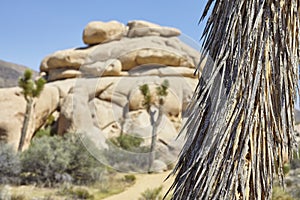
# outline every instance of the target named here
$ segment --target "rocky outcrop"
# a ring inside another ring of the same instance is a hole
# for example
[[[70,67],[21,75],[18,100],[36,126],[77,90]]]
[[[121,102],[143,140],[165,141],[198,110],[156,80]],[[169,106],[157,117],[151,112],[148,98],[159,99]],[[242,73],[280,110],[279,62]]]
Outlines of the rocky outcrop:
[[[178,36],[182,33],[178,29],[170,27],[163,27],[156,24],[140,20],[137,20],[133,21],[129,21],[127,25],[129,28],[128,34],[127,36],[131,38],[134,37],[154,36],[170,37],[177,36]]]
[[[177,36],[181,34],[179,30],[175,28],[161,26],[148,22],[136,20],[128,22],[127,25],[115,21],[107,22],[90,22],[83,31],[83,42],[89,46],[58,51],[45,57],[41,62],[40,69],[48,81],[40,98],[36,100],[33,119],[31,120],[30,133],[27,138],[27,146],[35,131],[44,124],[47,118],[54,110],[58,115],[55,125],[55,132],[62,135],[68,132],[78,132],[89,138],[99,149],[108,148],[107,139],[122,134],[132,134],[144,139],[142,146],[147,147],[151,144],[152,124],[149,113],[143,108],[143,97],[138,87],[144,84],[149,85],[153,100],[152,112],[156,112],[153,118],[157,118],[157,108],[158,100],[156,94],[156,88],[166,79],[169,83],[168,94],[165,99],[162,121],[158,127],[158,133],[155,163],[154,167],[156,171],[166,170],[166,166],[175,160],[183,144],[183,138],[176,140],[182,124],[182,116],[198,82],[198,75],[194,74],[200,58],[200,53],[180,40]],[[5,139],[16,146],[19,140],[25,109],[25,101],[19,89],[9,90],[12,94],[5,94],[5,90],[0,92],[3,108],[8,114],[0,123],[0,139]],[[2,100],[4,96],[8,96],[15,101]],[[12,104],[18,104],[14,109]]]
[[[23,124],[25,112],[26,102],[21,92],[21,89],[14,87],[15,88],[4,89],[0,89],[0,107],[1,111],[0,126],[0,139],[9,143],[16,149],[17,149],[21,135],[21,131]],[[48,117],[53,112],[57,109],[59,102],[59,94],[58,90],[54,87],[46,86],[41,94],[41,96],[35,100],[31,119],[30,120],[28,132],[25,139],[24,150],[29,145],[32,138],[36,130],[40,128],[46,121]]]
[[[97,21],[93,21],[88,24],[85,28],[83,34],[83,39],[84,43],[90,45],[99,44],[112,41],[114,40],[118,40],[122,38],[126,31],[126,29],[124,25],[116,21],[104,22]]]
[[[115,21],[105,23],[103,22],[92,22],[88,24],[84,31],[83,38],[85,43],[92,46],[81,48],[58,51],[46,57],[41,63],[40,70],[46,73],[49,81],[55,81],[69,78],[82,77],[89,75],[96,77],[115,76],[136,76],[140,75],[155,76],[181,76],[193,78],[198,78],[194,74],[194,68],[198,65],[200,57],[200,53],[183,42],[176,36],[180,35],[180,30],[173,28],[160,26],[149,22],[141,21],[130,21],[126,26]]]

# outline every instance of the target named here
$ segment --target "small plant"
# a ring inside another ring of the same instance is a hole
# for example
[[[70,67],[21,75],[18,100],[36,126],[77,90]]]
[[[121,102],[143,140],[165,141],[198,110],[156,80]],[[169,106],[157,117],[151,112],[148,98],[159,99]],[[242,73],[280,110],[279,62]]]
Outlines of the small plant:
[[[124,150],[120,150],[120,147],[114,144],[110,143],[108,143],[109,145],[109,149],[107,150],[105,149],[102,153],[104,158],[110,158],[105,161],[113,168],[122,171],[143,172],[148,169],[146,169],[148,165],[148,157],[145,156],[144,152],[149,152],[149,149],[144,147],[140,147],[136,149],[130,150],[130,153]]]
[[[35,133],[34,138],[40,138],[46,136],[51,136],[51,132],[50,128],[42,129],[44,128],[40,129]]]
[[[135,150],[140,147],[140,146],[144,141],[144,139],[139,137],[134,136],[129,134],[124,134],[115,138],[111,138],[111,140],[109,141],[113,142],[111,143],[125,150],[131,151]]]
[[[272,195],[272,200],[293,200],[292,196],[291,196],[282,189],[281,187],[277,186],[273,188]]]
[[[89,153],[85,148],[78,136],[73,134],[67,134],[63,137],[57,136],[49,137],[45,136],[34,140],[28,150],[21,153],[21,160],[23,168],[21,177],[24,184],[36,184],[44,186],[54,186],[55,184],[64,183],[89,184],[99,180],[104,170],[103,166],[93,157]]]
[[[73,197],[75,199],[79,198],[80,199],[94,199],[94,196],[90,194],[88,190],[84,188],[80,187],[73,190],[72,198]]]
[[[138,199],[141,200],[161,200],[162,198],[161,191],[162,193],[162,186],[160,186],[160,187],[152,189],[148,189],[141,194],[142,197]]]
[[[174,163],[170,163],[168,164],[167,165],[167,169],[169,170],[173,170],[174,168]]]
[[[285,164],[283,167],[283,172],[285,176],[289,173],[291,168],[290,164]]]
[[[12,194],[10,198],[10,200],[25,200],[26,199],[25,195],[21,194]]]
[[[94,196],[91,194],[90,194],[89,190],[83,187],[75,187],[68,185],[67,187],[66,185],[61,188],[61,190],[56,194],[64,196],[69,196],[73,198],[71,199],[94,199]]]
[[[136,177],[133,175],[124,175],[124,178],[125,182],[130,183],[134,183],[136,181]]]

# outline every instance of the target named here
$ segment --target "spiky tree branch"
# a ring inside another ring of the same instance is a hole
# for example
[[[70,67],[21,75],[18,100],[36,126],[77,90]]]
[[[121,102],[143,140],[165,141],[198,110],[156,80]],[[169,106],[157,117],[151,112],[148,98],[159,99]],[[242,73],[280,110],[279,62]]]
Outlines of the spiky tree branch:
[[[230,0],[208,0],[202,19],[211,11],[203,35],[203,48],[206,56],[210,56],[215,61],[211,69],[205,69],[199,83],[189,109],[190,115],[187,125],[187,139],[174,172],[178,172],[173,186],[174,190],[173,199],[270,199],[271,195],[273,179],[276,174],[283,180],[283,174],[282,170],[285,154],[291,159],[294,142],[294,108],[298,77],[299,53],[299,24],[300,0],[283,1],[271,0],[242,0],[238,1]]]

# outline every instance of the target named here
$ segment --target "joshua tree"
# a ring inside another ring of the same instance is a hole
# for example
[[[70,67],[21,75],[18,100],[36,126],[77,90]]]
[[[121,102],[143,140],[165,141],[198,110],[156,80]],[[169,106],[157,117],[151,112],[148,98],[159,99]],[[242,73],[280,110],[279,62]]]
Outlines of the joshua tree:
[[[32,71],[30,70],[25,70],[23,77],[20,77],[18,82],[19,86],[23,90],[22,92],[27,103],[26,105],[26,109],[22,128],[21,135],[18,148],[18,151],[22,151],[22,150],[26,136],[27,131],[32,112],[33,102],[34,104],[34,98],[38,97],[42,91],[46,82],[44,78],[40,78],[35,81],[32,80]]]
[[[151,95],[150,90],[148,84],[143,85],[139,88],[144,98],[143,105],[146,109],[150,116],[150,120],[152,125],[152,134],[150,150],[149,159],[148,173],[152,173],[152,168],[153,162],[155,158],[155,151],[157,136],[157,129],[160,123],[161,123],[163,112],[163,106],[165,102],[165,98],[168,94],[169,81],[165,80],[164,80],[162,84],[157,87],[156,88],[156,94],[158,98],[158,116],[156,121],[154,116],[156,112],[155,111],[151,111],[151,106],[154,105],[155,101],[153,100],[153,96]]]
[[[173,199],[270,199],[271,195],[273,179],[277,173],[281,183],[283,178],[283,165],[286,157],[291,159],[294,142],[294,105],[298,81],[299,49],[299,24],[300,0],[283,1],[271,0],[262,0],[258,1],[250,0],[228,0],[222,1],[208,0],[201,21],[212,9],[203,34],[203,44],[204,56],[210,56],[214,61],[214,65],[209,73],[203,72],[205,78],[201,78],[189,109],[190,115],[187,124],[187,139],[174,172],[178,173],[173,185],[174,190]]]

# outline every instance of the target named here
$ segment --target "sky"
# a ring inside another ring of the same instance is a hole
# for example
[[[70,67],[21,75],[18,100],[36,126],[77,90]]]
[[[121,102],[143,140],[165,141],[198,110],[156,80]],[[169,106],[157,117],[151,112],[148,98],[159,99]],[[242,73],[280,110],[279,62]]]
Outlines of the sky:
[[[91,21],[105,21],[116,20],[125,24],[131,20],[145,20],[165,26],[175,27],[181,30],[183,34],[189,37],[199,43],[200,37],[205,23],[198,25],[199,20],[206,2],[203,0],[153,0],[149,1],[139,0],[87,0],[83,1],[59,0],[53,0],[49,1],[43,0],[1,0],[0,3],[0,59],[3,60],[27,66],[38,71],[41,60],[46,56],[58,50],[85,46],[82,40],[82,33],[85,26]]]

